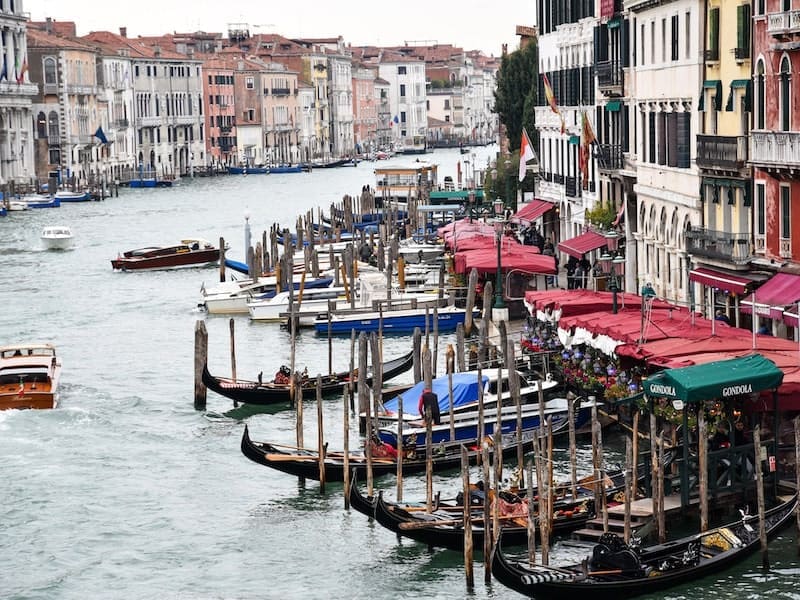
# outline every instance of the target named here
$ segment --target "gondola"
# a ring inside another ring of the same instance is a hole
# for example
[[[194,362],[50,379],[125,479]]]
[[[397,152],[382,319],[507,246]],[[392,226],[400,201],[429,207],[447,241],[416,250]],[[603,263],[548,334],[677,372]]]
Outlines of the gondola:
[[[756,551],[760,547],[758,515],[745,515],[739,520],[717,528],[670,542],[641,549],[627,545],[615,534],[604,534],[588,559],[579,564],[564,568],[530,567],[523,562],[513,561],[502,552],[502,542],[495,548],[492,559],[492,572],[498,581],[518,592],[536,598],[563,598],[585,594],[595,600],[615,600],[657,592],[710,575],[718,574]],[[767,538],[772,537],[790,521],[797,504],[796,495],[765,512]]]
[[[266,442],[258,442],[250,439],[249,430],[245,427],[240,446],[243,454],[256,463],[296,476],[316,480],[320,480],[319,463],[319,455],[317,450],[287,446]],[[434,472],[456,469],[461,466],[461,446],[457,444],[435,446],[432,462]],[[340,452],[327,451],[324,460],[326,481],[344,481],[344,454]],[[426,468],[425,449],[403,459],[403,474],[425,473]],[[373,477],[397,473],[397,463],[395,458],[373,457],[372,462]],[[367,473],[367,458],[363,451],[349,452],[349,468],[355,470],[359,478],[365,478]],[[471,447],[467,452],[471,464],[475,464],[481,454],[480,448]],[[517,446],[504,446],[503,455],[507,457],[516,456]],[[524,452],[532,449],[532,441],[526,441],[523,445]]]
[[[214,392],[229,398],[239,403],[265,405],[291,401],[290,385],[270,382],[239,380],[214,376],[208,370],[207,365],[204,365],[202,380],[205,385]],[[386,381],[408,370],[413,365],[413,353],[409,353],[386,362],[382,366],[382,379]],[[322,377],[322,393],[325,394],[343,391],[344,387],[350,383],[351,371],[345,371]],[[301,380],[301,386],[303,397],[316,397],[316,377],[309,377]],[[367,384],[371,385],[372,375],[370,371],[367,375]]]

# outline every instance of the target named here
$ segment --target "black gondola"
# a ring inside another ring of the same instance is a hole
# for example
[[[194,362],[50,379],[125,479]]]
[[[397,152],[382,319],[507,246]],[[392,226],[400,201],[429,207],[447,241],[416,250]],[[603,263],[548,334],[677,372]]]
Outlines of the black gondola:
[[[319,455],[316,450],[255,441],[251,440],[246,425],[241,442],[241,451],[249,459],[259,464],[296,476],[316,480],[320,480],[319,465]],[[451,445],[435,445],[432,463],[435,472],[456,469],[461,466],[461,454],[460,445],[456,443]],[[327,451],[325,455],[325,481],[344,481],[344,456],[343,452]],[[423,473],[426,469],[425,449],[403,459],[403,474]],[[373,457],[372,462],[373,477],[397,473],[397,462],[395,458]],[[367,473],[367,460],[364,451],[349,452],[349,468],[355,470],[359,478],[365,478]],[[481,455],[480,448],[469,448],[468,455],[471,464],[476,464]],[[506,458],[516,456],[517,447],[513,446],[504,447],[503,454]],[[532,450],[532,440],[523,444],[523,451]]]
[[[264,405],[286,402],[290,402],[290,384],[230,379],[211,375],[206,365],[204,365],[202,379],[204,384],[213,391],[240,403]],[[384,363],[382,367],[382,379],[386,381],[408,370],[413,365],[413,353],[409,353]],[[322,377],[322,393],[326,394],[343,391],[344,387],[350,383],[351,371],[346,371]],[[303,397],[312,399],[316,394],[316,377],[308,377],[301,380],[301,386]],[[370,371],[367,375],[367,384],[371,386],[372,374]]]
[[[580,564],[564,568],[530,567],[523,562],[513,561],[503,553],[501,543],[496,546],[492,559],[492,572],[498,581],[518,592],[538,599],[576,597],[583,593],[594,600],[615,600],[656,592],[713,574],[717,574],[756,551],[759,547],[758,516],[747,515],[738,521],[698,534],[640,550],[627,546],[616,534],[605,534],[588,559]],[[797,502],[796,495],[765,512],[767,536],[771,538],[790,521]]]

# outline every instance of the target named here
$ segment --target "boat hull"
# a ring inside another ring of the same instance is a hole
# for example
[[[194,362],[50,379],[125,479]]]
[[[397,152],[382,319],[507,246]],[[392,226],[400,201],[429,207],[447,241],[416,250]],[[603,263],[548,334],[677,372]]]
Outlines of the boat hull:
[[[359,332],[377,332],[381,329],[384,334],[393,333],[411,333],[417,328],[425,330],[427,325],[430,331],[434,329],[434,310],[422,311],[399,311],[402,315],[393,315],[388,311],[382,315],[378,313],[368,313],[358,314],[346,317],[335,316],[330,319],[330,332],[334,335],[350,334],[352,330]],[[455,330],[459,323],[464,323],[465,317],[465,309],[456,309],[448,312],[439,311],[437,317],[437,324],[439,332],[450,332]],[[327,319],[319,319],[314,323],[316,334],[326,335],[329,330],[329,324]]]
[[[270,174],[270,169],[266,167],[232,167],[228,167],[228,174],[235,175],[260,174]]]
[[[111,261],[112,267],[116,270],[130,271],[135,270],[163,269],[170,268],[209,265],[217,263],[219,259],[219,249],[204,250],[192,251],[161,256],[148,257],[144,256],[119,257]]]
[[[85,202],[91,200],[91,195],[87,192],[79,193],[81,192],[57,192],[54,197],[62,202]]]

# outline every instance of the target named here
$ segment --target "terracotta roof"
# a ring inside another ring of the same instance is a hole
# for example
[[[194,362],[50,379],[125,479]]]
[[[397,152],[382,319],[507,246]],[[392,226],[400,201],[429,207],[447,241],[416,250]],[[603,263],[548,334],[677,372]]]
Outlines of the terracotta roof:
[[[42,30],[34,29],[27,29],[27,46],[30,48],[50,48],[79,49],[89,51],[95,51],[93,44],[88,44],[82,40],[48,33]]]
[[[184,62],[193,59],[186,55],[161,47],[157,55],[156,51],[157,45],[151,45],[142,39],[134,39],[126,37],[106,31],[94,31],[85,36],[80,39],[86,43],[91,43],[96,45],[106,52],[117,54],[119,50],[127,49],[132,58],[148,58],[160,60],[176,60]]]

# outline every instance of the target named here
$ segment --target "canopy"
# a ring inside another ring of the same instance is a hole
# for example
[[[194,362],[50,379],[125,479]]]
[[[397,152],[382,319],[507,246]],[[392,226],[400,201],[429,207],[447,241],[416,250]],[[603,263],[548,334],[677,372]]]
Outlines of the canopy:
[[[608,241],[605,236],[593,231],[588,231],[580,235],[558,244],[558,249],[569,255],[579,259],[586,253],[607,245]]]
[[[750,394],[779,387],[783,379],[783,372],[770,360],[759,354],[752,354],[742,357],[676,369],[667,369],[643,381],[645,395],[652,397],[663,397],[682,400],[687,403]]]
[[[500,258],[500,267],[502,272],[508,272],[512,270],[519,270],[530,273],[543,274],[556,274],[556,268],[555,257],[540,254],[537,247],[517,244],[508,246],[504,242]],[[454,258],[455,271],[460,274],[469,273],[474,267],[480,274],[495,273],[498,268],[497,248],[496,247],[457,252]]]
[[[453,406],[457,407],[472,402],[476,402],[478,398],[478,381],[476,373],[454,373],[452,377],[453,381]],[[408,390],[384,403],[385,410],[392,415],[397,413],[401,401],[404,415],[419,416],[418,404],[425,387],[425,382],[421,381]],[[438,397],[440,410],[443,414],[449,412],[449,376],[437,377],[432,382],[432,390]],[[482,379],[484,387],[488,381],[488,377],[483,374]]]
[[[784,308],[800,300],[800,276],[786,273],[778,273],[744,299],[741,303],[741,311],[745,313],[751,313],[755,304],[757,314],[773,319],[782,319]]]
[[[550,202],[536,199],[522,207],[512,216],[511,220],[517,222],[532,222],[556,206],[556,205]]]
[[[703,267],[699,267],[690,271],[689,280],[711,287],[715,287],[728,292],[740,295],[744,294],[753,282],[753,280],[748,278]]]

